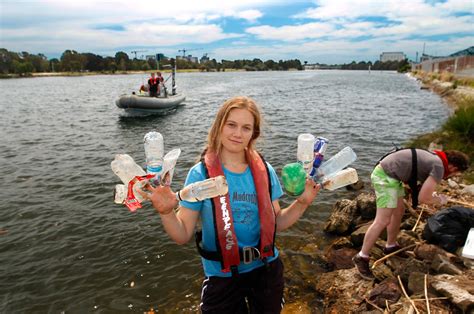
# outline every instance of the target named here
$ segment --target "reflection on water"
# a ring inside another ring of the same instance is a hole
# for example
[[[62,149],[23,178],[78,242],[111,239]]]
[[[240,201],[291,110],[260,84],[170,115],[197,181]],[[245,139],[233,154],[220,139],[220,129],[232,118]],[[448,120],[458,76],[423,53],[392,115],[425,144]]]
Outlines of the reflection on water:
[[[199,300],[202,275],[200,260],[192,243],[180,247],[170,241],[161,226],[159,217],[148,205],[134,213],[113,203],[113,187],[120,181],[109,168],[116,153],[128,153],[140,164],[144,166],[143,135],[152,129],[161,132],[165,140],[165,153],[176,147],[182,150],[174,175],[173,188],[178,189],[183,183],[188,170],[195,162],[204,146],[208,130],[221,103],[235,95],[252,96],[263,109],[265,121],[260,149],[279,175],[284,164],[296,161],[296,140],[299,133],[308,133],[329,138],[327,158],[349,144],[357,154],[359,159],[353,164],[363,181],[368,182],[368,175],[375,161],[395,143],[401,144],[411,137],[438,127],[450,112],[436,95],[420,90],[417,83],[403,75],[392,73],[337,71],[306,71],[302,72],[259,72],[191,73],[179,74],[177,78],[181,91],[187,95],[186,103],[170,115],[135,118],[123,118],[113,102],[122,94],[129,93],[140,85],[142,75],[130,75],[17,79],[0,81],[3,96],[0,100],[0,119],[2,127],[0,141],[0,169],[5,179],[1,191],[3,200],[0,221],[0,258],[4,267],[0,268],[2,305],[1,312],[142,312],[151,308],[159,312],[195,310]],[[357,194],[343,189],[333,192],[323,191],[297,224],[277,237],[278,245],[285,256],[287,283],[294,288],[290,300],[300,296],[311,273],[304,265],[317,264],[310,253],[324,247],[330,238],[321,231],[333,203],[339,198],[351,198]],[[281,201],[283,207],[293,199],[284,195]]]

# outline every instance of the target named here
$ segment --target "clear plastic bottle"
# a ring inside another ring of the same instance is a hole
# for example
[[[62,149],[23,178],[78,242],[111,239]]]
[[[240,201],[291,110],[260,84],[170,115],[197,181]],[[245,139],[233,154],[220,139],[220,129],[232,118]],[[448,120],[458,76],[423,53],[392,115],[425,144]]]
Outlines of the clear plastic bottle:
[[[137,164],[135,162],[132,157],[127,154],[117,154],[114,159],[111,163],[111,167],[113,171],[121,180],[127,187],[129,182],[136,176],[142,176],[146,175],[145,171]]]
[[[328,160],[322,163],[320,167],[318,168],[314,177],[315,180],[319,180],[325,176],[330,176],[343,169],[349,165],[357,159],[355,152],[353,151],[351,147],[347,146],[340,151],[335,155]]]
[[[322,183],[322,187],[327,190],[332,191],[337,189],[354,183],[358,181],[358,177],[356,169],[352,168],[347,168],[329,176],[324,177],[324,181]]]
[[[145,134],[144,139],[144,148],[146,157],[147,173],[152,174],[160,174],[162,170],[164,150],[164,146],[163,137],[160,132],[152,131]]]
[[[135,162],[132,157],[126,154],[117,154],[114,159],[111,163],[111,167],[114,173],[120,178],[124,185],[117,184],[115,188],[114,199],[115,202],[120,204],[124,203],[128,195],[128,190],[129,182],[137,176],[145,176],[146,174],[144,170],[137,164]],[[140,203],[144,200],[141,196],[137,190],[143,186],[148,181],[145,180],[137,182],[133,186],[133,193],[136,200]]]
[[[163,161],[163,166],[160,179],[159,180],[161,185],[166,185],[170,186],[171,185],[175,167],[177,160],[181,153],[181,149],[173,149],[164,156]]]
[[[123,184],[118,184],[115,186],[114,195],[114,202],[117,204],[123,204],[127,197],[128,189],[126,188],[128,187]]]
[[[299,134],[297,142],[298,142],[297,151],[297,159],[303,166],[305,172],[309,174],[311,172],[314,156],[314,151],[315,137],[311,134],[305,133],[307,134]]]
[[[185,187],[181,190],[176,193],[177,199],[192,202],[196,202],[204,200],[210,198],[227,194],[228,190],[228,186],[226,180],[224,176],[218,176],[206,180],[193,183]]]

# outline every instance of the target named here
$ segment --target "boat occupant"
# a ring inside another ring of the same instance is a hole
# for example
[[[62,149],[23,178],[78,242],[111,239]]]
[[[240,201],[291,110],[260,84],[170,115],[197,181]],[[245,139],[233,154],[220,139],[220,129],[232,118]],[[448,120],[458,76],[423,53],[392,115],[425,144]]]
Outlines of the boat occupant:
[[[149,89],[149,96],[152,97],[157,97],[159,81],[155,76],[155,73],[151,73],[151,77],[148,81]]]

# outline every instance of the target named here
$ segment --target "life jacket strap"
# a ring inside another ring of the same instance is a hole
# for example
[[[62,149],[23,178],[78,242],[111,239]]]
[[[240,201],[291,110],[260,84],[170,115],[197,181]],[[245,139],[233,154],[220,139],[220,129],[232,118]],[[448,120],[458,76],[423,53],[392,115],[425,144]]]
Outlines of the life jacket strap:
[[[256,260],[260,259],[264,261],[266,260],[266,258],[262,259],[259,249],[256,247],[251,246],[243,247],[243,248],[239,247],[239,253],[240,261],[244,264],[249,264]],[[221,261],[222,258],[219,252],[206,250],[201,246],[202,240],[202,231],[197,231],[195,234],[196,246],[199,254],[205,259],[215,261]]]

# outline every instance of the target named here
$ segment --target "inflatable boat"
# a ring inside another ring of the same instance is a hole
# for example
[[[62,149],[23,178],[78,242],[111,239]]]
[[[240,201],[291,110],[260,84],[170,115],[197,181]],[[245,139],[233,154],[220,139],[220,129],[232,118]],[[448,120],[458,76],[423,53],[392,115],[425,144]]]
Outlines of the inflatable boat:
[[[171,58],[171,74],[162,85],[161,92],[157,97],[150,97],[148,92],[141,89],[138,93],[134,92],[130,95],[123,95],[115,101],[117,107],[124,110],[127,115],[138,115],[161,114],[165,114],[174,110],[186,99],[185,95],[176,92],[176,85],[175,81],[176,65],[175,60]],[[168,93],[165,83],[169,78],[172,78],[171,89],[171,93]]]
[[[169,95],[165,97],[151,97],[146,94],[133,94],[131,95],[123,95],[115,102],[117,107],[124,110],[128,113],[166,113],[172,110],[177,108],[186,98],[184,94]]]

